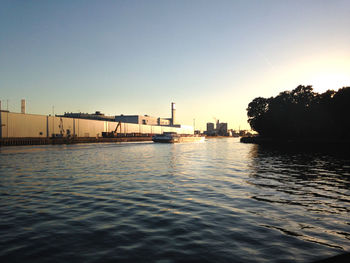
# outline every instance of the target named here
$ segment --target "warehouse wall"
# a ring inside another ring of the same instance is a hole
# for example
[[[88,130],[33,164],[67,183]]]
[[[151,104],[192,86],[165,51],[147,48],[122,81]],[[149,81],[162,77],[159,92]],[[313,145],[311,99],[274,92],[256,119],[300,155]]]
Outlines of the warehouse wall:
[[[74,119],[75,121],[75,134],[79,137],[101,137],[103,132],[105,131],[105,121],[92,120],[80,119]]]
[[[41,115],[37,115],[16,113],[1,112],[1,125],[2,130],[1,134],[3,138],[10,137],[47,137],[47,125],[46,116]]]
[[[51,116],[47,116],[48,136],[49,137],[53,136],[53,134],[57,135],[61,134],[65,137],[68,133],[72,135],[74,134],[74,126],[73,121],[75,120],[71,118],[57,117]]]
[[[26,114],[7,112],[0,112],[0,138],[6,138],[41,137],[51,137],[53,134],[67,136],[68,134],[77,136],[78,137],[101,137],[103,132],[110,131],[114,131],[118,123],[105,121],[67,118],[41,115]],[[163,126],[156,126],[126,123],[122,123],[118,129],[118,133],[128,133],[159,134],[172,131],[181,134],[193,134],[193,126],[181,126],[180,128]]]

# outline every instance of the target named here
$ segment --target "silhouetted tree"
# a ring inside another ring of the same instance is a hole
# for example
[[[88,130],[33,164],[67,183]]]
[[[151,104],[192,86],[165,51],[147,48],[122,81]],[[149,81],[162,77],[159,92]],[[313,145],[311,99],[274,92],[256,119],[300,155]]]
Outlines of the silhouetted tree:
[[[320,94],[314,92],[311,86],[304,86],[300,85],[295,90],[281,92],[278,96],[267,99],[260,97],[256,98],[249,104],[247,109],[248,121],[252,129],[256,131],[262,136],[275,137],[283,136],[296,138],[317,137],[326,137],[332,135],[343,139],[349,137],[350,123],[349,112],[350,114],[350,87],[345,87],[337,91],[329,90],[324,93]]]
[[[263,97],[257,97],[259,98],[255,98],[251,103],[250,102],[247,109],[248,121],[253,130],[254,130],[260,133],[260,134],[264,134],[264,130],[266,119],[265,120],[266,114],[267,110],[268,112],[269,99],[261,98]]]
[[[340,89],[334,94],[333,98],[332,109],[333,117],[335,120],[336,129],[337,135],[341,138],[349,138],[350,128],[350,120],[349,116],[350,112],[350,87],[345,87],[341,89]]]

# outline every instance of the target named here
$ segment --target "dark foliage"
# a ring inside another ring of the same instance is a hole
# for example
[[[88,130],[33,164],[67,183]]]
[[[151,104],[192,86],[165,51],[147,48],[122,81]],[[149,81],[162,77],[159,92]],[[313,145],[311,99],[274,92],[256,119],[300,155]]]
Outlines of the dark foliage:
[[[311,86],[304,86],[300,85],[295,90],[281,92],[277,97],[265,98],[259,97],[250,102],[247,109],[248,121],[252,129],[256,131],[263,136],[272,137],[309,138],[326,138],[349,139],[350,135],[350,87],[345,87],[337,91],[329,90],[321,94],[314,92]]]

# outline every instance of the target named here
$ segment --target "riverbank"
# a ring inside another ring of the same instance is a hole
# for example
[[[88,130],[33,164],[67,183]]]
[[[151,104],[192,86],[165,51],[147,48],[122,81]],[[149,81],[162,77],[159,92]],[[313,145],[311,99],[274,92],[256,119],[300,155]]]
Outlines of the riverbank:
[[[330,144],[337,145],[350,144],[350,140],[329,139],[307,138],[274,138],[258,136],[252,136],[250,137],[241,137],[240,142],[244,143],[265,144]]]
[[[152,136],[136,136],[131,134],[122,137],[110,138],[96,137],[98,138],[90,137],[68,138],[34,138],[30,137],[24,138],[6,138],[0,139],[0,146],[9,146],[32,145],[41,145],[66,144],[89,143],[96,143],[119,142],[133,142],[152,141]],[[220,136],[207,136],[204,138],[209,139],[235,138],[236,137]]]
[[[66,144],[89,143],[95,143],[118,142],[131,142],[148,141],[152,141],[152,136],[124,136],[126,137],[108,138],[99,137],[97,138],[90,137],[70,138],[6,138],[0,139],[0,146],[9,146],[30,145],[39,145],[62,144]]]
[[[350,253],[345,253],[343,254],[342,254],[332,257],[317,261],[313,262],[314,263],[343,263],[350,262]]]
[[[239,137],[229,136],[207,136],[206,134],[205,138],[208,139],[216,139],[231,138],[237,138]]]
[[[296,149],[325,150],[329,150],[346,152],[350,151],[350,139],[344,140],[335,139],[329,138],[330,139],[308,138],[273,138],[258,136],[254,136],[252,137],[241,137],[240,142],[243,143],[248,143],[261,145],[275,147],[289,148]]]

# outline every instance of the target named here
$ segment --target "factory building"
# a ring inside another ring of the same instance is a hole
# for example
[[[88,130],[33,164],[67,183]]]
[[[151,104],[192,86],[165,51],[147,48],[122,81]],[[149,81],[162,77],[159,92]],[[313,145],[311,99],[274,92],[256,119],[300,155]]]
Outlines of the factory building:
[[[5,111],[0,111],[0,138],[38,138],[61,137],[66,137],[70,136],[75,137],[101,137],[103,132],[109,132],[114,131],[119,122],[74,118],[40,115],[16,113]],[[122,122],[118,131],[120,134],[130,134],[134,133],[145,134],[160,134],[164,132],[176,132],[179,134],[193,134],[194,131],[192,126],[188,126],[180,125],[175,127],[169,126],[145,125],[130,123],[124,123]]]
[[[21,104],[21,113],[16,113],[3,110],[0,109],[0,139],[9,138],[40,138],[63,137],[101,137],[103,132],[111,132],[115,130],[119,122],[114,116],[106,116],[98,111],[93,114],[77,113],[66,113],[61,116],[51,116],[31,114],[25,113],[25,105]],[[191,126],[180,125],[170,126],[171,120],[169,119],[154,118],[147,116],[137,116],[121,122],[117,133],[126,134],[161,134],[164,132],[176,132],[179,134],[193,134],[195,129]]]
[[[174,126],[179,127],[182,125],[176,125],[175,114],[176,110],[175,109],[175,103],[171,102],[171,118],[166,118],[154,117],[147,115],[125,115],[123,114],[115,116],[107,116],[102,113],[99,110],[92,114],[84,113],[73,113],[65,112],[64,115],[56,115],[59,117],[73,118],[97,120],[112,121],[127,123],[146,125],[165,126]]]
[[[146,115],[118,115],[120,116],[115,116],[115,121],[118,122],[132,123],[136,124],[149,125],[170,126],[171,122],[170,119],[160,118],[153,117]]]
[[[171,118],[160,118],[152,117],[148,115],[123,115],[115,116],[115,121],[120,122],[130,123],[146,125],[170,126],[177,127],[181,127],[181,125],[176,124],[176,114],[175,103],[171,102]]]
[[[84,119],[101,120],[110,121],[114,121],[114,116],[106,116],[102,113],[100,111],[96,111],[96,112],[92,114],[86,113],[73,113],[65,112],[64,115],[57,115],[57,117],[75,118]]]

